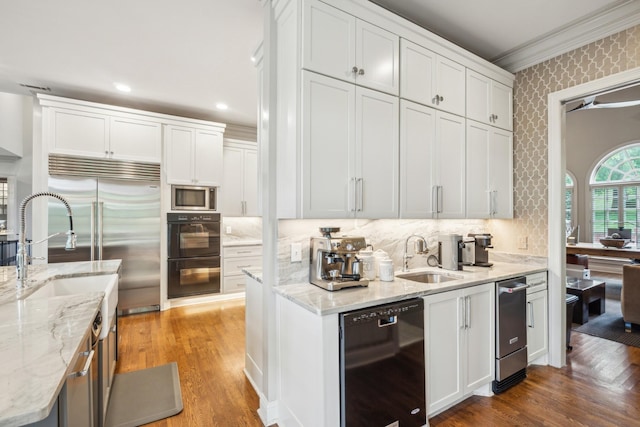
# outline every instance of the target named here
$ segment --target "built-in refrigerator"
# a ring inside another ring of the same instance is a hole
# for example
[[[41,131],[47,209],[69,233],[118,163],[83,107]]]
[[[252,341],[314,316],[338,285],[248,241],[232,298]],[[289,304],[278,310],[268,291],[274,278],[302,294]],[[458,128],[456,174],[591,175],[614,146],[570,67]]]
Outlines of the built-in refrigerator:
[[[160,309],[160,236],[161,230],[159,182],[127,179],[91,178],[71,176],[49,176],[49,190],[63,196],[70,204],[73,214],[74,231],[77,235],[77,249],[73,251],[64,251],[64,240],[53,238],[48,243],[48,263],[78,261],[122,259],[118,299],[118,314],[127,314]],[[48,204],[49,235],[68,228],[67,208],[55,200]]]

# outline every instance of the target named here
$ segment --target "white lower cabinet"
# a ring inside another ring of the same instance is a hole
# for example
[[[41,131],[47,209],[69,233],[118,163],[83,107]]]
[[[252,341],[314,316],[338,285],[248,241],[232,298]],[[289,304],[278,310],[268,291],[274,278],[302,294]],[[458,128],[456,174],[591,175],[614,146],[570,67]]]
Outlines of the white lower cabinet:
[[[528,361],[529,364],[547,355],[548,351],[548,307],[547,284],[546,272],[526,276],[528,288],[527,289],[527,339]]]
[[[245,246],[232,246],[224,247],[223,254],[223,277],[222,292],[226,293],[241,292],[245,290],[246,280],[246,274],[241,271],[244,269],[260,269],[262,264],[262,245],[247,245]]]
[[[489,385],[494,378],[495,364],[495,338],[494,334],[495,318],[495,283],[488,283],[458,290],[446,292],[425,297],[425,334],[427,390],[427,410],[430,417],[455,404],[482,387]]]

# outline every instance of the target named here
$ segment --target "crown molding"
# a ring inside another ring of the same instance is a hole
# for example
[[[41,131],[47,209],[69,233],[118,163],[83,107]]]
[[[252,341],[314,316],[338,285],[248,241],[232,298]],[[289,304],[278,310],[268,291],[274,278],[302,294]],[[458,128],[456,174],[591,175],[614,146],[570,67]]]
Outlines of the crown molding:
[[[494,64],[511,72],[515,73],[542,62],[622,31],[634,26],[640,24],[640,1],[634,0],[623,0],[613,7],[593,14],[583,19],[576,21],[526,44],[516,48],[493,60]]]

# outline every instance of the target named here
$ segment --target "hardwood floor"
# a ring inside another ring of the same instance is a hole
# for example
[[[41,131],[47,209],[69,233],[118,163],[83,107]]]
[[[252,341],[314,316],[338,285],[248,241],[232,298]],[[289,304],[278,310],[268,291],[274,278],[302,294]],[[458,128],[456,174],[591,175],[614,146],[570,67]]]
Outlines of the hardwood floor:
[[[244,299],[229,302],[213,303],[172,309],[167,311],[120,317],[119,322],[119,356],[117,373],[136,370],[176,361],[178,365],[184,408],[180,414],[148,425],[168,427],[222,426],[226,427],[263,426],[256,412],[259,405],[258,397],[243,372],[245,347],[244,334]]]
[[[244,374],[244,302],[235,301],[172,309],[164,312],[144,314],[124,317],[119,320],[120,346],[119,373],[176,361],[178,365],[182,389],[184,409],[179,415],[148,425],[173,427],[180,426],[262,426],[256,411],[259,405],[258,398]],[[627,426],[640,425],[640,349],[574,332],[571,337],[574,350],[569,354],[567,367],[560,369],[531,365],[526,381],[501,394],[489,398],[475,396],[429,420],[432,426],[613,426]]]

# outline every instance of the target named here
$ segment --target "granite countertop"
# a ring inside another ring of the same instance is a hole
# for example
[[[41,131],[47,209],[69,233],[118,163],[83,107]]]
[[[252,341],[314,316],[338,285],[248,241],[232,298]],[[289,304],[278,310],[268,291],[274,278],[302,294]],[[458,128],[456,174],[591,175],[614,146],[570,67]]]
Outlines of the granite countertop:
[[[331,292],[309,283],[302,283],[278,286],[274,286],[274,292],[318,315],[326,315],[349,311],[421,296],[453,290],[481,284],[539,272],[547,271],[546,265],[532,264],[521,264],[502,262],[495,262],[492,267],[464,267],[464,271],[451,271],[434,268],[416,269],[409,272],[426,271],[432,271],[442,274],[458,277],[457,279],[440,283],[421,283],[395,277],[394,282],[385,282],[377,280],[371,281],[368,287],[361,287],[349,288]],[[244,272],[252,276],[250,271]],[[403,272],[396,272],[397,276]]]
[[[262,281],[262,270],[254,269],[242,269],[243,274],[244,273],[255,280],[260,283],[264,283]]]
[[[53,279],[119,273],[121,260],[82,262],[34,265],[30,266],[27,287],[17,290],[15,267],[0,267],[0,376],[3,380],[3,386],[0,390],[0,426],[18,426],[38,421],[48,416],[65,381],[75,357],[82,344],[89,326],[98,312],[104,293],[100,292],[48,298],[24,299]]]

